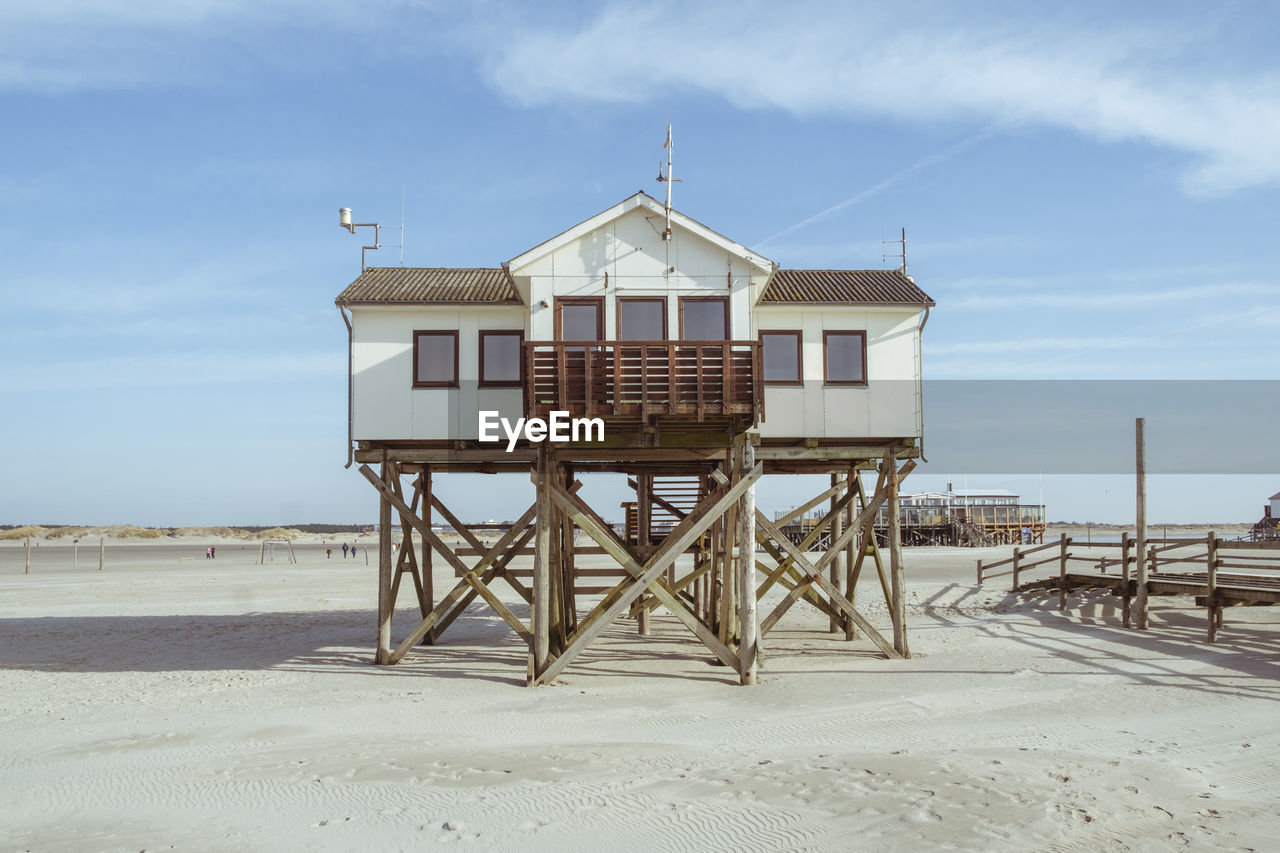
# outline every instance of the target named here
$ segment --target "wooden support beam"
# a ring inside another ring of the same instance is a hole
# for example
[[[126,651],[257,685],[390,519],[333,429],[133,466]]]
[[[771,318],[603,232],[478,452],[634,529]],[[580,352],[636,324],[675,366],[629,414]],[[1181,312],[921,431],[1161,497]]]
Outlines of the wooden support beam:
[[[845,561],[846,574],[845,579],[846,596],[851,606],[856,607],[856,591],[857,573],[854,568],[855,550],[864,551],[861,540],[851,540],[846,548]],[[856,466],[850,465],[847,476],[850,484],[858,493],[862,494],[862,485]],[[851,620],[845,619],[845,638],[850,641],[856,638],[856,628]],[[853,513],[851,507],[844,510],[846,522],[852,525]]]
[[[636,537],[637,547],[643,554],[650,544],[652,496],[652,474],[639,474],[636,481],[637,509]],[[637,630],[640,635],[647,636],[650,632],[650,614],[648,608],[642,608],[637,616]]]
[[[646,566],[641,564],[608,524],[604,521],[580,498],[557,490],[552,493],[552,499],[573,522],[612,556],[635,581],[629,585],[633,586],[645,574]],[[724,664],[738,668],[738,657],[727,645],[720,642],[705,624],[681,601],[665,579],[659,577],[652,584],[653,596],[698,637]],[[579,628],[586,629],[589,622],[601,612],[598,608]]]
[[[756,513],[757,524],[777,540],[782,539],[779,543],[794,556],[797,564],[808,577],[806,583],[819,585],[830,597],[833,603],[848,615],[878,648],[890,658],[902,657],[893,646],[846,600],[834,589],[823,575],[824,563],[811,564],[804,553],[799,551],[758,509]],[[842,535],[847,536],[856,531],[856,526],[853,526]],[[878,501],[873,501],[872,506],[878,507]]]
[[[438,551],[464,579],[446,596],[436,606],[396,649],[391,654],[388,663],[397,663],[470,589],[470,585],[464,577],[469,574],[482,575],[487,568],[507,551],[536,514],[536,503],[507,532],[473,567],[469,567],[420,519],[411,517],[411,522],[430,546]],[[411,514],[408,505],[395,495],[393,490],[366,464],[362,464],[358,470],[398,511]]]
[[[545,443],[538,446],[535,471],[533,479],[536,491],[536,522],[534,570],[532,590],[533,596],[532,625],[532,683],[546,671],[550,654],[550,578],[551,472],[549,450]]]
[[[379,502],[379,574],[378,597],[378,622],[375,661],[379,666],[391,663],[390,640],[392,615],[394,607],[392,596],[391,520],[392,510],[390,484],[396,476],[393,463],[383,463],[380,480],[381,490]]]
[[[679,555],[738,499],[742,493],[762,475],[763,467],[758,463],[753,470],[734,487],[712,494],[702,501],[682,520],[641,568],[641,575],[617,596],[602,605],[583,624],[571,640],[565,651],[540,674],[534,678],[537,683],[548,684],[621,613],[653,583]],[[558,491],[552,493],[558,501],[563,501],[566,496]],[[575,521],[585,532],[588,528],[575,517]]]
[[[893,447],[886,450],[884,465],[888,474],[888,484],[889,490],[888,503],[889,525],[888,534],[890,553],[891,580],[890,585],[893,601],[892,607],[894,634],[894,647],[903,658],[910,658],[906,632],[905,581],[902,553],[899,495],[901,478],[897,475]]]
[[[738,508],[739,525],[739,567],[738,571],[740,640],[739,645],[739,665],[740,685],[752,685],[758,683],[760,637],[754,579],[756,540],[754,535],[755,525],[755,486],[749,484],[743,493]],[[744,480],[755,464],[754,447],[748,440],[741,444],[739,455],[739,469]]]
[[[844,586],[846,569],[842,551],[832,563],[829,569],[831,584],[840,590]],[[828,517],[833,518],[830,525],[832,540],[838,539],[842,531],[842,510],[837,509],[834,495],[830,500]],[[843,630],[846,620],[839,616],[830,618],[829,631],[833,633]],[[836,486],[842,479],[839,474],[831,473],[830,478],[831,486]]]

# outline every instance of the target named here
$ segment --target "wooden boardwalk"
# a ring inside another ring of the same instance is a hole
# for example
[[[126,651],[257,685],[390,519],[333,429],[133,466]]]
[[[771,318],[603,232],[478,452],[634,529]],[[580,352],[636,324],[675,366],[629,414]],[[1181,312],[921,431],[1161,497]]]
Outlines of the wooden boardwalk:
[[[1072,540],[1067,537],[1029,549],[1015,548],[1013,557],[994,563],[977,562],[978,583],[1010,575],[1012,591],[1057,590],[1060,610],[1065,610],[1067,597],[1071,591],[1105,589],[1121,599],[1124,627],[1131,627],[1131,611],[1135,600],[1145,607],[1145,596],[1192,596],[1196,605],[1207,609],[1207,640],[1215,643],[1224,608],[1235,606],[1269,606],[1280,604],[1280,542],[1223,540],[1211,532],[1206,537],[1191,539],[1149,538],[1147,552],[1139,556],[1135,538],[1126,533],[1118,543],[1093,543],[1084,547],[1091,549],[1119,549],[1118,556],[1097,556],[1072,553]],[[1050,565],[1057,566],[1057,575],[1029,579],[1026,574]],[[1144,582],[1131,575],[1141,556]],[[1071,562],[1091,564],[1089,571],[1071,571]],[[1140,627],[1146,623],[1145,614],[1137,621]]]

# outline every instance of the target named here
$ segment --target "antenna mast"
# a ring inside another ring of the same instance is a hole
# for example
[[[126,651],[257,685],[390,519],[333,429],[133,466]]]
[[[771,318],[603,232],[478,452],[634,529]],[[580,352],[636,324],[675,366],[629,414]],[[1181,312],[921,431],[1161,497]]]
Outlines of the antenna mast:
[[[672,183],[681,179],[673,178],[672,173],[672,156],[673,152],[672,127],[669,122],[666,126],[666,138],[664,144],[666,151],[666,167],[665,174],[660,161],[659,172],[657,180],[666,184],[665,206],[665,229],[662,236],[663,240],[668,242],[672,239],[671,218]]]
[[[905,226],[901,230],[901,239],[897,241],[885,241],[882,234],[882,263],[886,263],[889,258],[898,258],[901,262],[899,269],[905,275],[907,271],[907,245],[906,241]],[[900,246],[900,250],[891,254],[886,250],[889,245]]]

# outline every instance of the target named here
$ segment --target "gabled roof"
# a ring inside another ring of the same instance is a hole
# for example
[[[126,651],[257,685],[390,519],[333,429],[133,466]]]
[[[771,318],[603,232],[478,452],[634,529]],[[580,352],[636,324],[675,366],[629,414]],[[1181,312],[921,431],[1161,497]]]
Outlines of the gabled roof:
[[[1270,497],[1268,500],[1275,500],[1280,499],[1280,492],[1278,492]]]
[[[773,275],[764,289],[760,302],[764,304],[802,303],[931,306],[936,304],[910,277],[897,270],[805,270],[779,269]]]
[[[665,216],[665,207],[642,190],[636,194],[521,254],[503,266],[514,273],[520,268],[554,251],[637,208],[644,208],[657,216]],[[740,257],[765,272],[771,272],[777,267],[774,262],[672,208],[671,213],[672,223],[725,250]]]
[[[522,304],[510,278],[502,268],[427,268],[373,267],[367,269],[336,298],[335,303],[340,305],[377,304]]]

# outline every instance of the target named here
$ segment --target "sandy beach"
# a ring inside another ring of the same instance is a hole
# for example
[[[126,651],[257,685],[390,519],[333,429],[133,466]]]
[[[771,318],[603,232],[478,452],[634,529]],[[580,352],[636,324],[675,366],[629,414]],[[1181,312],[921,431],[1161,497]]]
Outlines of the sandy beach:
[[[1268,608],[1234,608],[1216,647],[1203,643],[1203,614],[1186,600],[1155,600],[1148,633],[1123,630],[1107,596],[1073,597],[1064,615],[1055,600],[1015,598],[997,582],[975,589],[974,561],[999,559],[1011,549],[907,548],[911,661],[886,661],[864,639],[848,643],[825,632],[826,616],[797,606],[766,640],[762,685],[744,689],[670,616],[658,615],[649,639],[621,620],[551,688],[526,689],[524,647],[498,618],[476,603],[437,648],[422,648],[397,667],[374,668],[376,565],[327,556],[318,536],[295,543],[299,561],[257,564],[257,544],[220,542],[215,561],[203,558],[205,543],[108,544],[105,571],[98,572],[96,541],[72,564],[71,545],[43,542],[25,576],[21,542],[0,543],[0,798],[0,848],[16,850],[408,850],[456,842],[477,850],[920,850],[1269,849],[1279,828],[1280,766],[1274,704],[1280,697],[1279,614]],[[864,586],[867,617],[886,628],[888,615]],[[415,611],[397,613],[396,636],[413,626]],[[437,568],[437,589],[453,580]]]

